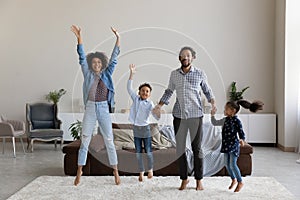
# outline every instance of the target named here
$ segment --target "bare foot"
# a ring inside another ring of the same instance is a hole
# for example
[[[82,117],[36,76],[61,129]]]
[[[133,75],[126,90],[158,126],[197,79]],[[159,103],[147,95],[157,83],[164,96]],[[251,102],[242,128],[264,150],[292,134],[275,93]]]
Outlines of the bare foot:
[[[143,178],[144,172],[140,172],[138,180],[140,181],[138,182],[142,182],[143,180]]]
[[[243,186],[244,184],[242,182],[238,182],[238,184],[235,190],[233,191],[235,192],[239,192]]]
[[[74,185],[76,186],[80,183],[80,179],[82,174],[82,170],[80,168],[79,170],[78,168],[76,177],[74,181]]]
[[[148,179],[151,179],[153,177],[153,173],[152,169],[148,171],[148,176],[147,174]]]
[[[204,188],[203,188],[201,180],[196,180],[196,188],[197,192],[199,190],[204,190]]]
[[[179,190],[183,190],[187,188],[186,187],[189,182],[189,181],[187,178],[186,180],[182,180],[181,186],[180,186]]]
[[[115,178],[115,184],[118,185],[121,183],[118,171],[117,169],[114,169],[113,173]]]
[[[229,190],[233,188],[237,183],[237,180],[236,179],[232,179],[231,185],[229,186]]]

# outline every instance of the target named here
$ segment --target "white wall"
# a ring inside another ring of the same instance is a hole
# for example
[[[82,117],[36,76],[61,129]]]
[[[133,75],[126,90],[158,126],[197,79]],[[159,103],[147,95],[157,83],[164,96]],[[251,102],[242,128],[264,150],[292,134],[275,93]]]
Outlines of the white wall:
[[[275,31],[276,35],[275,40],[275,76],[274,80],[275,90],[274,89],[275,95],[275,113],[277,113],[277,138],[280,145],[284,146],[285,136],[285,109],[285,1],[281,0],[276,0],[276,27]]]
[[[299,10],[300,2],[297,0],[287,0],[286,3],[286,28],[285,57],[285,114],[284,135],[283,146],[288,147],[296,147],[296,131],[298,112],[297,108],[299,99],[298,98],[298,92],[300,73],[300,59],[299,55],[300,49],[300,41],[299,37],[300,33],[300,15]]]
[[[25,103],[44,100],[44,95],[51,90],[65,88],[68,92],[62,99],[59,106],[61,112],[79,111],[77,107],[72,107],[81,97],[81,91],[82,77],[79,70],[78,59],[75,48],[76,41],[74,36],[69,30],[71,24],[79,24],[83,30],[85,47],[86,51],[99,50],[110,53],[113,47],[114,39],[109,27],[114,26],[120,31],[122,39],[122,47],[118,65],[113,77],[115,82],[116,92],[117,111],[128,107],[130,103],[125,88],[128,75],[128,63],[137,63],[138,71],[134,86],[138,86],[142,82],[147,81],[154,85],[152,100],[157,101],[162,94],[168,82],[170,72],[179,66],[177,59],[178,50],[183,46],[189,45],[195,48],[197,55],[194,65],[204,69],[215,94],[220,113],[222,112],[229,86],[232,81],[237,81],[239,88],[250,86],[244,97],[250,100],[261,99],[265,104],[265,113],[274,112],[274,71],[275,59],[274,55],[275,39],[275,10],[276,0],[236,0],[226,1],[188,0],[184,1],[172,0],[161,1],[157,0],[148,1],[144,0],[121,1],[89,0],[66,1],[56,0],[47,1],[31,0],[0,0],[0,53],[1,66],[0,83],[1,98],[0,113],[10,118],[24,119]],[[169,112],[173,105],[166,107]]]

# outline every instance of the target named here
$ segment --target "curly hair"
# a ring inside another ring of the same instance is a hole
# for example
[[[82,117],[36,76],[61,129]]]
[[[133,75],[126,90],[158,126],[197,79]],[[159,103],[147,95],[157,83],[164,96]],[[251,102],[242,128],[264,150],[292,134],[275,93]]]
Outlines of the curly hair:
[[[147,87],[150,89],[150,93],[152,90],[152,88],[150,84],[148,83],[144,83],[140,85],[138,89],[140,92],[141,88],[142,88],[146,86]]]
[[[181,54],[184,50],[189,50],[191,52],[194,59],[196,58],[196,54],[195,50],[191,47],[185,46],[186,47],[182,47],[179,53],[179,58]]]
[[[106,68],[108,64],[108,58],[104,52],[96,52],[92,53],[89,53],[86,57],[89,68],[91,68],[92,64],[93,57],[94,58],[99,58],[101,60],[102,64],[102,68]]]
[[[252,112],[257,112],[258,110],[262,110],[263,108],[264,103],[260,101],[256,101],[252,103],[251,103],[246,100],[241,99],[243,100],[234,101],[230,101],[226,103],[226,107],[227,106],[231,108],[236,110],[236,113],[238,113],[240,109],[240,104],[243,108],[248,109]]]

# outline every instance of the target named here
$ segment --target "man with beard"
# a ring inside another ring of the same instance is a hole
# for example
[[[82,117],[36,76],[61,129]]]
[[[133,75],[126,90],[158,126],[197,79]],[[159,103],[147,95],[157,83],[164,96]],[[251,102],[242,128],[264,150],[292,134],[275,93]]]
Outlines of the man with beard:
[[[206,75],[203,71],[192,66],[192,62],[196,57],[196,52],[190,47],[183,47],[180,51],[179,56],[179,60],[181,63],[181,67],[171,72],[168,88],[165,91],[159,103],[155,108],[154,112],[160,113],[161,108],[164,104],[168,105],[170,99],[174,91],[176,90],[176,101],[172,113],[174,118],[173,122],[176,140],[176,152],[179,159],[179,172],[182,183],[178,190],[184,190],[189,182],[188,177],[187,161],[185,152],[186,142],[186,137],[189,130],[192,143],[191,143],[194,159],[194,173],[196,181],[196,190],[204,190],[201,181],[203,177],[203,155],[201,146],[201,142],[203,133],[202,129],[203,115],[201,100],[201,88],[209,103],[210,102],[214,110],[216,106],[213,93],[207,81]]]

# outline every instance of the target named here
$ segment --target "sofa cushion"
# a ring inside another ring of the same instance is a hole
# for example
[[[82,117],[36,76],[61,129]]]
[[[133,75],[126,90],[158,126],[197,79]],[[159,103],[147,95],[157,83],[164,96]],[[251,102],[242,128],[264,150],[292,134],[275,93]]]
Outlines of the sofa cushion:
[[[114,143],[117,150],[124,149],[135,149],[134,142],[133,130],[131,129],[113,129],[114,139]]]
[[[31,131],[30,132],[30,138],[37,138],[41,137],[45,138],[62,137],[63,135],[63,130],[59,129],[35,129]]]
[[[53,120],[49,121],[36,120],[32,120],[33,129],[47,129],[54,128],[54,122]]]

